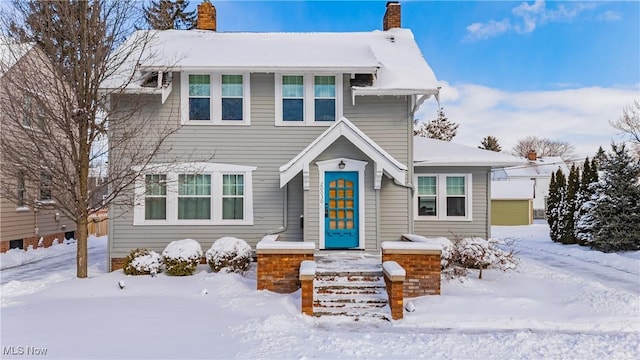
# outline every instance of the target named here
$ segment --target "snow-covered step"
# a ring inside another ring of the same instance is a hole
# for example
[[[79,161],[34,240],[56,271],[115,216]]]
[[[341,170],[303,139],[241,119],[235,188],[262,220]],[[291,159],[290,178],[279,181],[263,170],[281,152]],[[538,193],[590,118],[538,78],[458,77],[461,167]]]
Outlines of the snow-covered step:
[[[317,274],[314,283],[314,315],[319,316],[343,316],[352,317],[357,320],[364,319],[379,319],[390,320],[390,314],[386,289],[382,273],[376,269],[350,272],[325,271]]]

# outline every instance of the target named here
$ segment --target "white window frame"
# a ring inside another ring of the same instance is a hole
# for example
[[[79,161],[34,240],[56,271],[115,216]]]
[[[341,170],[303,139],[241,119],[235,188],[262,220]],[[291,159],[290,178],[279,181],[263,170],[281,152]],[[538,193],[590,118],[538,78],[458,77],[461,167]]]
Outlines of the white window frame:
[[[139,176],[135,183],[135,191],[134,218],[133,225],[253,225],[254,220],[253,211],[253,200],[252,173],[258,168],[250,166],[213,163],[182,163],[178,164],[156,164],[150,167]],[[211,175],[211,219],[178,219],[178,177],[182,174],[206,174]],[[166,211],[166,220],[145,220],[145,178],[146,174],[166,175],[167,180]],[[226,174],[236,174],[244,176],[244,186],[243,219],[222,220],[222,176]],[[141,170],[133,168],[136,172]]]
[[[165,177],[164,183],[165,189],[165,194],[163,195],[150,195],[146,193],[146,176],[161,176],[166,174],[146,174],[144,175],[145,189],[144,200],[145,212],[144,216],[146,221],[165,221],[167,217],[168,195],[167,197],[168,187],[167,185],[168,179]],[[165,219],[146,219],[146,199],[148,198],[164,198],[165,200]],[[105,199],[106,195],[103,195],[103,203]]]
[[[284,73],[275,73],[275,126],[330,126],[343,117],[343,78],[342,74],[332,73],[303,73],[288,72]],[[283,121],[283,108],[282,103],[283,99],[282,92],[282,80],[283,76],[303,76],[303,82],[304,86],[303,95],[303,105],[304,121]],[[335,121],[315,121],[315,99],[314,82],[315,76],[334,76],[336,89],[335,104],[336,108]]]
[[[189,221],[210,221],[213,217],[213,211],[212,213],[213,205],[213,186],[214,186],[213,182],[214,178],[213,174],[205,173],[182,172],[177,174],[177,189],[177,205],[176,210],[178,219],[177,220],[178,222]],[[179,204],[181,198],[205,199],[209,199],[209,212],[210,216],[209,219],[179,219]],[[196,194],[188,195],[180,195],[179,191],[180,185],[180,176],[190,176],[188,175],[199,176],[203,176],[210,175],[210,184],[209,195],[205,195],[201,194],[197,195]]]
[[[472,174],[448,173],[416,173],[413,178],[413,182],[415,187],[414,196],[414,220],[423,221],[473,221],[473,214]],[[465,177],[465,216],[447,216],[447,205],[446,182],[447,177]],[[436,177],[436,216],[429,216],[419,215],[419,204],[418,199],[419,195],[417,186],[419,177]]]
[[[204,72],[185,72],[181,73],[181,123],[185,125],[228,125],[245,126],[250,125],[250,72]],[[189,75],[210,75],[210,112],[211,110],[210,120],[189,120]],[[222,75],[242,75],[243,79],[243,120],[222,120]]]

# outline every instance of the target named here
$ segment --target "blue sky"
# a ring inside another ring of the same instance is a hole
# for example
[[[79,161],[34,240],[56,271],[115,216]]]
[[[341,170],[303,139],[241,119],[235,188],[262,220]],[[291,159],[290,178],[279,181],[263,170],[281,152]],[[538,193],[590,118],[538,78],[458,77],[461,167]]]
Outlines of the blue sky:
[[[460,124],[459,132],[454,141],[476,146],[485,135],[497,136],[504,149],[510,149],[517,139],[532,135],[568,141],[576,146],[578,156],[591,155],[600,145],[607,147],[611,140],[620,140],[608,122],[620,116],[623,107],[632,104],[634,99],[640,100],[640,2],[510,1],[402,1],[402,26],[411,29],[427,61],[443,85],[441,102],[449,119]],[[217,8],[218,31],[368,31],[381,29],[386,1],[261,1],[212,1]],[[436,105],[432,101],[420,111],[418,118],[425,121],[435,117]],[[191,6],[197,5],[199,1],[191,0]]]

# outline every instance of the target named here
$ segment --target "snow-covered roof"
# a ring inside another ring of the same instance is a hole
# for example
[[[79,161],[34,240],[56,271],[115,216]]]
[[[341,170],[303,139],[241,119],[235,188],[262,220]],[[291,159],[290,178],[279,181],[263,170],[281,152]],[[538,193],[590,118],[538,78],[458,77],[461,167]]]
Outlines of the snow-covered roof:
[[[514,181],[491,181],[491,199],[499,199],[503,200],[514,199],[533,199],[534,195],[534,180],[516,180]]]
[[[509,166],[526,163],[526,160],[506,154],[440,140],[416,136],[414,139],[414,166],[483,166],[496,167]]]
[[[523,165],[505,168],[504,171],[508,178],[517,177],[523,177],[527,178],[534,177],[550,177],[552,173],[554,173],[560,168],[565,174],[569,174],[569,169],[564,161],[561,157],[541,157],[533,161],[528,161]]]
[[[0,38],[0,78],[8,71],[28,52],[34,47],[34,43],[17,43],[13,42],[9,39],[5,38]]]
[[[198,30],[141,30],[134,33],[120,49],[127,49],[144,37],[151,35],[151,39],[144,54],[140,56],[139,67],[140,71],[241,71],[278,72],[282,71],[309,72],[329,72],[374,74],[373,84],[369,86],[355,86],[353,92],[380,94],[417,94],[432,95],[437,93],[439,85],[433,72],[423,57],[411,31],[407,29],[394,29],[386,31],[328,33],[239,33]],[[106,88],[119,86],[118,79],[113,78],[102,86]]]

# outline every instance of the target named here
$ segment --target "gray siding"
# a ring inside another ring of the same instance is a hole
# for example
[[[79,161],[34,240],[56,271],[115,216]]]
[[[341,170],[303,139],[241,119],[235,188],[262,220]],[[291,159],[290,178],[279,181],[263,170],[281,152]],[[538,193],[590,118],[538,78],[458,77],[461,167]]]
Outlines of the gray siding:
[[[156,162],[170,161],[177,157],[181,161],[207,161],[258,167],[253,176],[254,226],[133,226],[133,215],[131,209],[112,208],[111,245],[111,257],[124,257],[131,249],[141,246],[160,251],[172,240],[188,237],[196,239],[207,249],[215,239],[224,236],[234,236],[246,239],[253,247],[265,233],[282,225],[283,190],[279,187],[279,167],[289,161],[324,131],[327,127],[275,127],[274,74],[251,74],[251,126],[193,126],[185,125],[170,138],[172,149],[157,158]],[[344,76],[344,116],[352,122],[399,161],[405,164],[409,162],[408,145],[408,98],[392,96],[377,97],[357,97],[355,106],[351,104],[351,94],[349,86],[349,76]],[[317,168],[313,161],[310,165],[312,186],[309,191],[303,191],[301,175],[294,178],[289,185],[289,210],[288,229],[280,238],[289,241],[317,241],[318,221],[317,198]],[[155,101],[145,109],[145,114],[156,117],[159,124],[167,122],[179,125],[180,82],[179,74],[174,74],[174,90],[165,104],[161,104],[159,95],[155,96]],[[373,164],[369,163],[366,170],[366,231],[367,247],[377,248],[375,193],[373,189]],[[346,141],[339,140],[315,161],[339,156],[370,161],[366,156]],[[305,209],[304,230],[300,229],[300,216]],[[394,184],[385,188],[392,189]]]
[[[380,213],[380,226],[381,240],[386,241],[399,240],[402,234],[410,232],[409,227],[410,216],[409,211],[409,203],[411,200],[411,190],[394,184],[393,180],[383,177],[382,187],[380,195],[381,200]]]
[[[415,174],[444,174],[448,173],[465,174],[471,173],[472,177],[472,221],[446,221],[414,220],[414,233],[420,235],[431,237],[441,236],[449,238],[456,235],[467,237],[475,236],[485,238],[490,237],[490,230],[488,224],[488,179],[490,168],[457,168],[453,167],[449,168],[435,167],[419,167],[415,169]]]

